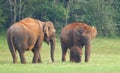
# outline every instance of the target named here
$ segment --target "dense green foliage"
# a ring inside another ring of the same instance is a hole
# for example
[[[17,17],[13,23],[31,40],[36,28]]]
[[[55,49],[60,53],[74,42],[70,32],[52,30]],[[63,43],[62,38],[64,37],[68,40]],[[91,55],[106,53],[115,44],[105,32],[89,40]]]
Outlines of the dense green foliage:
[[[51,21],[54,23],[56,30],[57,28],[57,33],[61,33],[60,32],[63,27],[64,26],[69,23],[78,21],[83,22],[96,27],[98,31],[98,36],[120,36],[120,0],[0,0],[0,32],[4,31],[4,29],[9,27],[12,24],[26,17],[31,17],[39,19],[43,21]]]

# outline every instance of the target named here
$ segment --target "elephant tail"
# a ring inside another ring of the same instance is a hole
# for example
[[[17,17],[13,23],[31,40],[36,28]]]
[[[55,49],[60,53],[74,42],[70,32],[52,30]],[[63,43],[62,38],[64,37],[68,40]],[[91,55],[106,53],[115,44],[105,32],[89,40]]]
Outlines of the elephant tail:
[[[12,57],[16,57],[15,46],[14,48],[13,37],[13,32],[10,28],[7,33],[7,40],[9,49],[12,55]]]

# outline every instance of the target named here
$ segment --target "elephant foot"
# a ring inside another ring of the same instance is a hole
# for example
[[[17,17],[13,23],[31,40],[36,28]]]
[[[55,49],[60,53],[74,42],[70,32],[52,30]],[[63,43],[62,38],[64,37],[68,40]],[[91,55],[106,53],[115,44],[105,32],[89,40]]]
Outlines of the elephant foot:
[[[14,60],[13,63],[16,64],[17,62],[17,60]]]
[[[65,62],[66,60],[62,58],[62,62]]]
[[[26,62],[22,63],[20,64],[26,64]]]
[[[85,62],[88,62],[90,60],[85,60]]]
[[[37,61],[32,61],[32,63],[37,63]]]
[[[39,60],[33,60],[32,63],[42,63],[41,60],[37,59]]]
[[[54,62],[54,59],[52,59],[52,62]]]
[[[38,58],[38,63],[42,63],[43,62],[39,59]]]
[[[21,61],[22,64],[26,64],[26,61]]]

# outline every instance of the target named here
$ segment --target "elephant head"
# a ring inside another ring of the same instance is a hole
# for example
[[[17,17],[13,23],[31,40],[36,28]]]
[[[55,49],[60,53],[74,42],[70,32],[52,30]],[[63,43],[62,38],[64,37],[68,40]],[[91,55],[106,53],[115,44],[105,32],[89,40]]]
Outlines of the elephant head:
[[[79,62],[81,62],[82,48],[81,50],[78,46],[74,46],[70,48],[70,61],[78,63]]]
[[[44,41],[49,45],[50,42],[51,50],[51,59],[54,63],[54,57],[52,56],[54,56],[55,42],[56,38],[55,35],[56,31],[52,22],[48,21],[49,22],[42,22],[44,23],[43,26],[44,37]]]
[[[56,35],[55,37],[56,31],[52,22],[49,21],[43,22],[39,20],[37,20],[38,24],[40,24],[40,26],[42,29],[44,33],[44,41],[49,45],[50,44],[51,49],[50,53],[51,55],[51,59],[53,63],[54,61],[54,53],[56,40]]]

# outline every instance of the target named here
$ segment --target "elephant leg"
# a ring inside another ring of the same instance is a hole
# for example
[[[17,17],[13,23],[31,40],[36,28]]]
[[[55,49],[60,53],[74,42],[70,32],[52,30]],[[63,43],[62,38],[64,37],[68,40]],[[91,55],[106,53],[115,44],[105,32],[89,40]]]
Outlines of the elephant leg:
[[[39,63],[41,63],[41,57],[39,53],[38,62]]]
[[[62,49],[62,62],[66,61],[66,58],[67,48],[63,48],[65,49]]]
[[[62,62],[66,61],[66,58],[67,48],[64,44],[60,45],[62,46]]]
[[[17,61],[16,50],[14,51],[16,52],[12,52],[11,50],[12,57],[13,59],[13,63],[17,63]]]
[[[40,56],[39,49],[38,51],[35,47],[32,51],[34,54],[32,62],[33,63],[41,62],[41,57]]]
[[[25,51],[18,50],[20,56],[21,62],[21,63],[26,64],[25,56],[24,55]]]
[[[41,58],[40,51],[42,43],[42,42],[39,38],[37,42],[37,44],[36,42],[34,49],[33,47],[32,51],[34,55],[32,62],[33,63],[38,63],[36,62],[41,63]]]
[[[88,43],[89,44],[85,45],[85,62],[88,62],[89,61],[91,48],[90,44]]]

